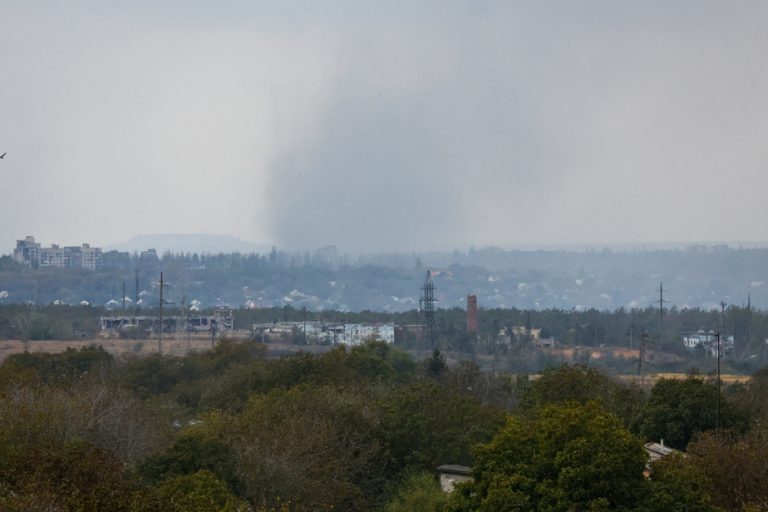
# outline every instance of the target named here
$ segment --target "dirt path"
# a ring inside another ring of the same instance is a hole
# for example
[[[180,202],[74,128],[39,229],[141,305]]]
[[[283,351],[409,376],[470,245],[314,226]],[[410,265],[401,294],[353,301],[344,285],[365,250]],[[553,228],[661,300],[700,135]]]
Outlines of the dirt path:
[[[69,348],[76,349],[89,346],[101,346],[108,352],[116,356],[128,354],[147,355],[158,352],[158,338],[134,340],[130,339],[97,338],[84,340],[58,340],[32,341],[28,342],[28,351],[35,352],[56,353],[65,351]],[[182,356],[190,352],[197,352],[211,349],[211,343],[210,336],[190,337],[189,343],[184,337],[172,338],[164,337],[162,344],[162,353],[168,355]],[[275,343],[266,344],[269,357],[277,357],[302,352],[319,353],[327,351],[333,348],[328,346],[303,346]],[[25,348],[24,342],[17,340],[0,340],[0,363],[10,355],[24,352]]]

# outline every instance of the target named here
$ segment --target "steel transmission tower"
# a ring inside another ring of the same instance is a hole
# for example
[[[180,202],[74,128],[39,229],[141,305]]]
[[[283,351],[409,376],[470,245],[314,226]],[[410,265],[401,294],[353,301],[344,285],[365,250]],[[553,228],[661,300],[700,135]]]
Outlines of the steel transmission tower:
[[[428,269],[425,281],[421,288],[420,307],[423,316],[427,337],[430,343],[432,349],[436,349],[435,336],[435,302],[438,300],[434,298],[434,285],[431,272]]]

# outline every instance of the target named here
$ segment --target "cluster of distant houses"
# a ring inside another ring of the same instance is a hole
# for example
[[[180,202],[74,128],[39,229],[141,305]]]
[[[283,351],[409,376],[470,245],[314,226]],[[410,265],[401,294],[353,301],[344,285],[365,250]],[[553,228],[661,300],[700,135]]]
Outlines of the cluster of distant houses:
[[[508,345],[512,344],[514,340],[529,340],[533,346],[541,348],[553,348],[557,346],[557,341],[553,338],[543,338],[541,335],[543,329],[523,326],[512,326],[510,327],[503,327],[499,332],[497,336],[497,343]]]
[[[720,337],[719,349],[718,346],[718,335],[712,330],[708,331],[700,330],[695,333],[682,335],[682,340],[683,344],[687,349],[694,350],[702,350],[708,355],[714,357],[718,357],[718,350],[721,357],[727,356],[733,354],[734,348],[734,335]]]

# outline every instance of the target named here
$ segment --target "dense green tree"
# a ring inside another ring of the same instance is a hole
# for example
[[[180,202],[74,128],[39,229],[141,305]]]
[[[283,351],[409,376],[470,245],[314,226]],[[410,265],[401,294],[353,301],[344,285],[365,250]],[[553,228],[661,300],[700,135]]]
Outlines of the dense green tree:
[[[768,510],[768,463],[768,425],[761,422],[754,425],[746,434],[741,435],[732,431],[713,431],[700,434],[688,446],[688,462],[707,477],[712,487],[712,500],[715,505],[729,511],[749,511]]]
[[[680,454],[672,454],[653,463],[652,472],[646,494],[638,508],[638,512],[707,512],[715,510],[712,501],[713,491],[711,481],[702,470]]]
[[[9,356],[2,364],[0,371],[14,372],[20,369],[29,368],[35,371],[40,381],[44,382],[67,381],[82,377],[89,373],[96,372],[106,373],[110,371],[114,361],[114,357],[100,346],[89,346],[78,350],[70,348],[61,353],[26,352]]]
[[[605,409],[621,418],[627,426],[635,419],[643,403],[642,391],[638,387],[619,382],[593,368],[582,365],[565,365],[544,369],[539,378],[533,381],[523,398],[523,407],[529,411],[533,411],[547,404],[557,404],[572,401],[584,404],[590,401],[598,401]]]
[[[489,443],[478,446],[475,452],[476,461],[472,468],[473,481],[458,486],[450,510],[490,512],[512,511],[630,510],[636,506],[642,492],[645,457],[641,442],[625,429],[618,417],[607,412],[595,401],[582,405],[572,402],[567,404],[545,406],[535,420],[527,420],[511,417],[504,428]]]
[[[485,406],[472,397],[458,393],[454,390],[427,380],[404,387],[390,390],[381,397],[377,431],[400,470],[411,469],[430,471],[442,464],[468,464],[471,460],[470,449],[475,443],[487,441],[504,422],[504,413],[495,407]]]
[[[57,445],[83,440],[117,455],[124,461],[140,458],[164,445],[170,426],[170,410],[143,402],[126,391],[94,377],[66,387],[59,383],[55,385],[19,384],[0,390],[0,447],[26,443],[51,444]]]
[[[430,378],[439,379],[447,370],[446,358],[445,354],[436,349],[432,351],[431,357],[423,361],[421,367],[421,373]]]
[[[260,511],[349,510],[439,510],[450,499],[453,510],[621,510],[656,511],[759,510],[766,507],[765,483],[766,435],[761,427],[764,372],[758,372],[750,383],[728,389],[722,402],[723,424],[737,427],[737,432],[697,432],[715,408],[714,385],[703,381],[658,384],[645,408],[640,391],[586,366],[548,368],[540,378],[486,373],[475,363],[448,364],[442,356],[418,362],[394,345],[373,341],[357,347],[336,347],[327,352],[269,359],[262,344],[223,342],[213,350],[178,357],[160,356],[116,358],[95,347],[54,354],[18,354],[0,364],[0,510],[256,510]],[[655,463],[650,480],[643,480],[641,443],[625,430],[632,417],[637,428],[657,425],[694,436],[686,458],[668,458]],[[444,463],[470,464],[477,479],[450,498],[438,491],[433,469]],[[729,402],[750,413],[753,427],[746,435],[737,433],[746,423]],[[363,312],[359,318],[380,318],[379,313]],[[439,372],[424,371],[438,360]],[[505,410],[520,414],[508,422]],[[603,318],[599,311],[584,318]]]
[[[208,438],[192,431],[180,437],[164,452],[151,455],[141,462],[139,466],[139,473],[146,482],[156,483],[169,478],[181,475],[190,475],[204,470],[209,472],[225,483],[235,492],[239,492],[241,484],[236,475],[236,455],[230,446],[221,440]]]
[[[277,507],[280,501],[289,500],[294,503],[293,510],[316,510],[335,509],[358,510],[369,509],[381,494],[386,477],[391,470],[386,455],[376,437],[368,414],[370,398],[358,390],[315,386],[273,391],[266,395],[253,397],[241,415],[232,422],[224,422],[219,432],[232,446],[238,458],[238,476],[244,485],[244,493],[252,504]]]
[[[169,393],[182,378],[181,368],[182,364],[178,357],[154,353],[147,356],[141,357],[136,356],[128,360],[127,364],[122,369],[123,373],[122,380],[134,393],[143,398],[148,398],[154,395]]]
[[[665,443],[678,449],[684,449],[696,433],[714,429],[717,425],[717,414],[718,390],[714,383],[707,382],[700,378],[690,377],[684,380],[662,379],[655,384],[641,416],[637,422],[637,429],[645,438],[657,441],[663,439]],[[746,423],[745,418],[720,394],[720,427],[731,428],[743,429]]]
[[[433,472],[415,472],[406,474],[398,484],[391,490],[389,499],[384,507],[384,512],[443,512],[448,502],[448,495],[441,488]]]
[[[767,367],[753,373],[750,380],[747,383],[734,385],[725,390],[729,399],[737,408],[753,420],[758,420],[763,422],[768,421],[768,367]]]
[[[125,474],[122,463],[108,452],[84,442],[72,442],[61,444],[47,442],[40,444],[17,444],[7,450],[0,459],[0,509],[15,512],[39,510],[130,511],[137,492],[135,486]]]
[[[157,487],[149,491],[148,496],[144,498],[141,508],[147,512],[160,510],[168,512],[235,512],[246,508],[239,508],[239,502],[223,482],[216,478],[214,474],[205,470],[201,470],[194,473],[173,476],[160,483]]]
[[[495,406],[507,411],[516,411],[521,405],[524,396],[528,393],[531,383],[527,375],[512,375],[501,373],[483,372],[475,361],[461,361],[457,365],[449,367],[440,380],[443,385],[451,387],[458,393],[472,396],[484,404]]]
[[[276,388],[286,389],[297,385],[308,384],[323,386],[329,385],[343,387],[368,385],[373,383],[384,384],[404,383],[414,379],[416,365],[411,356],[397,347],[378,341],[374,341],[348,349],[342,345],[322,354],[316,355],[301,353],[293,357],[270,361],[254,360],[245,364],[234,364],[219,377],[204,380],[200,382],[200,404],[203,408],[214,407],[241,410],[249,396],[252,392],[264,393]]]

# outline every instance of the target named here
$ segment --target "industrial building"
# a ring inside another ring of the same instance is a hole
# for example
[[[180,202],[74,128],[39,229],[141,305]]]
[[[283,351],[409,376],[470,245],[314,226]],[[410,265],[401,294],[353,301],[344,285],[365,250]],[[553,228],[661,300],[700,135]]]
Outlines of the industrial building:
[[[365,323],[332,323],[313,321],[305,322],[286,322],[254,324],[252,328],[254,337],[263,341],[292,339],[310,344],[335,344],[358,345],[368,340],[374,339],[391,343],[395,343],[395,326],[391,324]]]
[[[182,332],[200,333],[209,332],[221,333],[233,331],[234,326],[233,312],[228,309],[215,310],[213,315],[179,315],[163,317],[162,324],[163,333]],[[118,336],[122,333],[138,331],[144,335],[160,332],[160,321],[158,316],[140,315],[122,315],[120,316],[112,316],[100,317],[100,323],[102,335],[107,336]]]

